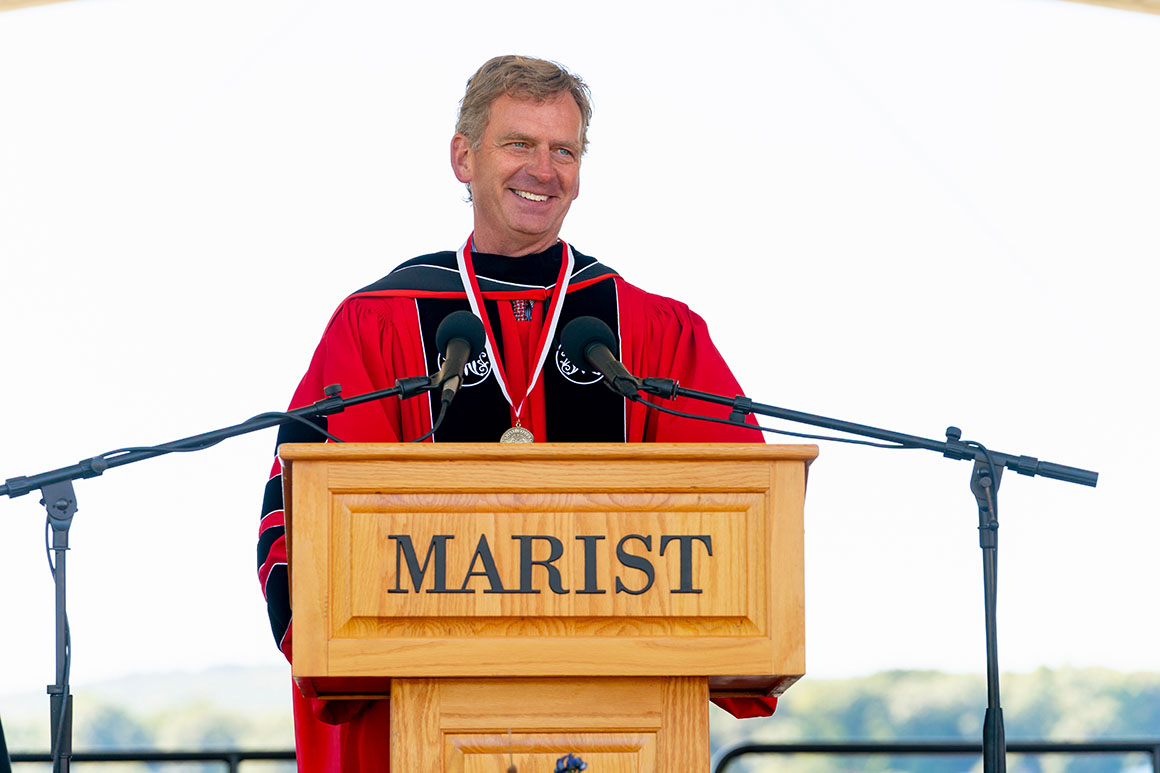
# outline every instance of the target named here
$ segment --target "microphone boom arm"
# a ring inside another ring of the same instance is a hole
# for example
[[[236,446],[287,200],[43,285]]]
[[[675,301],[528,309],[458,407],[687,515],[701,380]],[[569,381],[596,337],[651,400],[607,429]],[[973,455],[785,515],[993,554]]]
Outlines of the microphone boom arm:
[[[146,448],[127,450],[112,456],[101,455],[83,460],[75,464],[30,476],[17,476],[0,485],[0,496],[18,497],[50,484],[100,476],[107,469],[175,452],[197,450],[209,447],[227,439],[296,420],[326,416],[340,412],[351,406],[395,396],[406,399],[437,388],[430,376],[398,378],[395,386],[347,398],[340,397],[341,387],[337,384],[326,387],[326,397],[310,405],[289,411],[260,414],[241,423]]]
[[[744,417],[751,413],[894,443],[907,448],[920,448],[938,452],[951,459],[980,461],[984,463],[991,462],[1025,476],[1040,476],[1092,487],[1097,486],[1098,472],[1042,461],[1034,457],[985,450],[973,447],[961,441],[961,431],[956,427],[948,427],[945,442],[755,402],[749,398],[739,395],[731,398],[716,394],[680,387],[673,379],[645,378],[640,380],[642,391],[669,399],[679,396],[733,408],[729,419],[739,425],[744,424]]]

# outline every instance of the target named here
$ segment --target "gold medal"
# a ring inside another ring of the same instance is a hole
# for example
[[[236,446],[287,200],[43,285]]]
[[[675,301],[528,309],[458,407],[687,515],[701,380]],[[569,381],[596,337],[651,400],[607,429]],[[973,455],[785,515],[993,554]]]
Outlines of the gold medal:
[[[504,432],[501,436],[500,443],[515,444],[530,443],[534,443],[534,437],[532,433],[518,423]]]

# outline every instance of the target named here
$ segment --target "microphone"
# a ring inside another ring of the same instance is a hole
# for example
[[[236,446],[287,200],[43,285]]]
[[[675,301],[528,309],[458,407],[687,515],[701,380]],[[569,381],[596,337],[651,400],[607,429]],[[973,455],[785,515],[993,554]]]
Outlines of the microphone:
[[[566,357],[576,365],[587,365],[600,372],[611,389],[626,398],[635,398],[641,385],[640,381],[631,374],[613,353],[613,349],[617,348],[616,338],[606,323],[596,317],[584,316],[573,320],[566,325],[561,334],[561,346]]]
[[[441,321],[436,332],[436,342],[438,350],[444,355],[444,362],[439,371],[430,378],[431,385],[436,388],[442,387],[442,401],[445,405],[450,403],[461,384],[464,370],[467,364],[477,358],[485,347],[486,335],[482,321],[470,311],[460,310],[450,314]]]

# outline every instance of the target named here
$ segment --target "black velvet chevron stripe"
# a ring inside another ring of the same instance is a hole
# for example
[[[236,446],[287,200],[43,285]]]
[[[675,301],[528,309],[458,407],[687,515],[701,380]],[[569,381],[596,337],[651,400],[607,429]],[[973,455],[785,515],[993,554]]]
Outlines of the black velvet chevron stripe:
[[[562,258],[562,246],[558,244],[543,253],[516,258],[474,252],[472,258],[481,292],[515,292],[532,288],[550,287],[555,283]],[[437,293],[463,293],[464,289],[459,276],[455,252],[444,251],[411,259],[399,265],[387,276],[360,290],[356,294],[386,291]],[[617,274],[614,270],[573,249],[575,262],[571,281],[579,282]]]
[[[300,422],[292,421],[280,426],[277,437],[276,448],[284,443],[324,442],[327,437]],[[269,478],[265,487],[260,518],[264,518],[272,512],[284,509],[284,505],[281,479],[280,475]],[[328,426],[327,417],[314,417],[306,420],[325,431]],[[268,544],[263,551],[261,541],[259,545],[258,562],[259,566],[263,565],[269,548]]]
[[[265,562],[269,555],[270,550],[274,543],[285,535],[285,529],[284,525],[269,526],[261,532],[257,548],[258,560],[259,569]]]
[[[287,570],[285,565],[280,564],[271,568],[264,587],[268,615],[275,642],[280,645],[290,624],[291,616]],[[327,438],[303,422],[290,422],[280,426],[276,444],[300,442],[322,442]],[[269,477],[264,490],[261,515],[263,519],[271,513],[284,509],[281,474]],[[261,531],[256,549],[258,570],[265,564],[274,545],[285,536],[285,525],[279,524],[269,526]],[[327,429],[327,417],[318,417],[306,420],[314,426]]]
[[[273,567],[267,580],[266,588],[267,610],[274,639],[277,644],[281,645],[291,621],[291,616],[287,566],[281,564]]]
[[[263,519],[272,512],[284,509],[284,505],[281,474],[268,478],[265,488],[261,513]],[[260,550],[259,555],[259,565],[264,561],[264,554]]]

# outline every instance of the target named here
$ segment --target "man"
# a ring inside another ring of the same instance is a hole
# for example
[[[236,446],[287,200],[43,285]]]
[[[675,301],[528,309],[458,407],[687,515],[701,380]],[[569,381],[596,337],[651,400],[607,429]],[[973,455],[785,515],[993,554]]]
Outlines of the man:
[[[438,442],[495,442],[517,436],[538,442],[762,442],[759,431],[656,414],[603,388],[600,377],[569,361],[559,349],[559,333],[570,319],[588,315],[602,318],[618,336],[621,359],[634,375],[672,377],[691,388],[732,395],[741,391],[710,339],[703,321],[683,304],[639,290],[608,268],[558,239],[562,224],[579,191],[579,174],[591,109],[586,85],[552,62],[508,55],[490,60],[469,80],[451,146],[451,164],[457,179],[467,184],[474,210],[474,232],[457,252],[435,253],[405,262],[381,280],[348,297],[333,315],[290,407],[300,407],[322,398],[325,385],[340,383],[347,397],[392,386],[398,378],[435,372],[439,367],[434,330],[448,313],[469,308],[486,323],[487,351],[468,367],[468,375],[432,440]],[[312,771],[389,770],[389,702],[312,701],[295,692],[295,717],[300,769]],[[405,402],[393,399],[358,405],[319,423],[344,441],[383,442],[416,440],[429,432],[437,419],[425,395]],[[276,641],[289,659],[292,630],[288,594],[280,470],[277,460],[266,491],[258,552],[259,572]],[[277,442],[316,442],[323,438],[307,426],[285,425]],[[725,703],[736,715],[769,715],[775,700]],[[676,408],[724,418],[725,408],[676,403]]]

